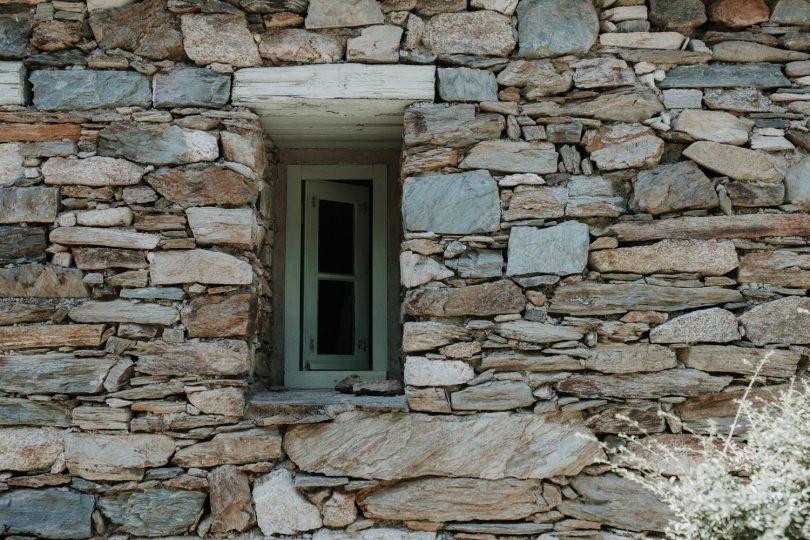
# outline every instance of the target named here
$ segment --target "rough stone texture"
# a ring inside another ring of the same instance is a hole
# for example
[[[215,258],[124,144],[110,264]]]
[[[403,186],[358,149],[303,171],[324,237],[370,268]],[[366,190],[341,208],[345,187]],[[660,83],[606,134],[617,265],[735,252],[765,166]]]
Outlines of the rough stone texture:
[[[451,394],[451,405],[454,410],[479,411],[500,411],[532,406],[535,400],[531,389],[525,382],[495,381],[469,387]]]
[[[100,132],[99,155],[111,157],[122,157],[135,162],[158,165],[173,163],[191,163],[214,160],[218,157],[219,151],[216,137],[206,132],[181,128],[175,125],[168,127],[134,123],[122,123],[111,125]]]
[[[262,57],[267,58],[276,63],[295,62],[317,64],[338,62],[343,55],[344,47],[340,40],[334,36],[326,34],[311,32],[303,29],[289,28],[272,32],[264,35],[258,49]]]
[[[469,337],[469,332],[462,327],[438,322],[426,321],[428,322],[406,322],[403,326],[403,352],[416,352],[434,349],[452,343],[457,340]]]
[[[28,349],[46,347],[70,346],[77,347],[87,346],[94,347],[101,344],[104,325],[74,325],[54,326],[44,325],[37,326],[0,327],[0,350]]]
[[[596,163],[600,170],[613,170],[637,167],[649,167],[657,164],[661,158],[664,148],[663,141],[654,135],[652,130],[640,125],[633,125],[621,124],[614,126],[603,127],[597,130],[587,132],[582,140],[592,160]]]
[[[709,19],[714,22],[718,22],[733,28],[742,28],[768,21],[769,15],[769,9],[764,0],[718,0],[710,5],[708,11]]]
[[[550,343],[571,340],[577,340],[582,337],[583,331],[577,328],[532,321],[526,321],[520,320],[497,323],[495,327],[495,332],[504,337],[534,343]]]
[[[787,350],[773,349],[757,349],[749,347],[743,347],[712,345],[699,345],[685,348],[679,352],[679,359],[688,367],[704,371],[722,373],[754,374],[758,369],[761,376],[786,378],[794,375],[801,357],[799,353]]]
[[[237,67],[246,67],[260,64],[261,60],[256,43],[247,27],[247,22],[243,14],[219,13],[217,14],[187,14],[181,16],[181,28],[183,35],[183,46],[188,57],[198,65],[205,65],[215,62],[227,63]]]
[[[711,181],[699,168],[693,161],[683,161],[671,164],[663,164],[650,169],[640,171],[633,183],[634,200],[640,210],[647,213],[656,214],[661,214],[679,210],[699,208],[713,208],[719,205],[719,201],[715,189]]]
[[[669,240],[649,245],[592,251],[589,257],[589,265],[600,272],[623,272],[645,274],[689,272],[695,272],[705,275],[724,275],[738,267],[739,262],[734,244],[726,241]]]
[[[0,188],[0,224],[7,223],[51,223],[55,221],[59,196],[58,189],[38,186],[31,187]]]
[[[159,285],[165,285],[185,283],[240,284],[249,284],[253,278],[252,268],[249,264],[225,253],[198,249],[185,251],[159,252],[151,254],[150,277],[152,284]]]
[[[211,528],[212,532],[222,533],[231,531],[240,532],[247,530],[256,522],[248,477],[232,465],[224,465],[214,470],[208,474],[212,523]]]
[[[234,171],[216,166],[210,166],[202,169],[161,169],[146,176],[146,181],[165,198],[185,208],[196,206],[238,206],[249,205],[256,201],[258,193],[257,187],[244,176]]]
[[[256,310],[255,299],[251,294],[237,294],[206,296],[201,296],[194,299],[181,312],[182,322],[186,327],[189,338],[202,337],[206,338],[221,337],[247,337],[252,335]]]
[[[495,75],[489,71],[472,69],[463,68],[448,68],[438,69],[438,76],[439,84],[438,89],[440,97],[444,100],[450,102],[466,102],[497,101],[497,86]]]
[[[805,207],[810,206],[810,158],[804,158],[789,169],[785,177],[785,197],[787,201]]]
[[[218,107],[226,104],[229,100],[231,79],[228,75],[215,73],[207,69],[203,69],[183,67],[173,69],[166,73],[157,73],[154,78],[154,106],[159,108],[182,107]]]
[[[545,174],[556,172],[557,168],[558,154],[550,143],[499,141],[485,141],[475,145],[460,164],[460,168],[471,169],[487,169],[504,172]]]
[[[132,353],[138,357],[137,370],[152,375],[172,375],[179,376],[192,375],[239,375],[250,371],[252,367],[248,348],[244,341],[232,340],[222,340],[214,342],[189,342],[174,344],[161,341],[140,343]]]
[[[92,534],[91,516],[94,505],[94,499],[92,495],[60,490],[55,487],[41,490],[31,489],[13,490],[0,494],[0,523],[2,523],[4,532],[8,534],[29,535],[68,540],[89,538]]]
[[[581,273],[587,265],[589,238],[587,225],[574,221],[567,221],[559,225],[542,229],[530,227],[515,227],[511,229],[509,240],[507,275],[515,275],[545,273],[564,275]]]
[[[23,165],[24,157],[21,152],[21,145],[13,143],[0,144],[0,187],[13,185],[16,181],[24,178],[24,167]]]
[[[739,65],[723,64],[678,66],[668,71],[665,79],[659,83],[659,88],[729,88],[750,86],[756,88],[771,88],[789,86],[789,81],[782,73],[781,67],[777,64],[765,63],[753,63],[755,64]]]
[[[81,298],[89,296],[89,292],[82,280],[82,273],[76,269],[64,268],[51,265],[27,264],[0,270],[0,298]]]
[[[771,14],[770,22],[786,24],[796,24],[805,25],[810,24],[810,8],[804,0],[779,0],[775,5]]]
[[[30,9],[18,7],[6,10],[0,17],[0,57],[7,58],[21,58],[25,53],[28,40],[31,34],[33,22],[33,14]]]
[[[469,278],[478,278],[499,277],[502,275],[504,262],[502,252],[495,250],[480,250],[468,251],[455,258],[446,261],[446,266],[455,271],[459,276]]]
[[[467,234],[494,231],[499,227],[500,219],[498,192],[497,185],[488,171],[471,171],[462,173],[445,175],[414,177],[406,178],[403,187],[403,216],[406,229],[412,231],[427,231],[443,233]]]
[[[667,0],[651,0],[649,16],[651,22],[660,27],[670,29],[690,28],[699,26],[706,22],[706,8],[701,0],[683,0],[674,2]]]
[[[24,394],[80,394],[95,393],[99,391],[109,370],[117,361],[112,358],[80,358],[68,353],[48,353],[50,354],[12,355],[0,356],[0,365],[3,369],[3,375],[0,379],[0,387],[3,391]]]
[[[426,358],[410,356],[406,360],[404,368],[404,384],[415,386],[452,386],[466,383],[474,377],[474,372],[471,366],[465,362],[446,360],[431,360]]]
[[[173,459],[174,463],[183,467],[210,467],[225,464],[240,464],[276,460],[282,456],[281,446],[282,439],[277,430],[270,428],[257,428],[239,432],[217,434],[211,440],[178,450]],[[257,512],[261,511],[257,506]]]
[[[671,369],[648,373],[621,375],[574,375],[558,384],[558,391],[573,394],[582,398],[622,398],[655,399],[666,396],[694,396],[719,392],[731,383],[732,377],[716,377],[694,369]]]
[[[344,27],[364,26],[376,24],[382,24],[384,20],[382,12],[376,0],[346,0],[342,1],[328,0],[310,0],[305,25],[307,29],[314,29]]]
[[[464,54],[490,56],[508,56],[516,46],[509,18],[495,12],[486,10],[456,13],[441,13],[430,18],[426,25],[422,40],[431,50],[435,54]]]
[[[179,320],[179,314],[175,308],[167,306],[161,306],[156,304],[140,303],[124,300],[116,300],[105,302],[88,302],[69,310],[69,318],[76,322],[88,323],[109,321],[114,322],[144,324],[171,325]]]
[[[29,78],[33,86],[33,101],[35,106],[42,110],[80,110],[110,107],[121,107],[128,106],[149,107],[151,103],[151,91],[148,79],[143,75],[130,71],[96,71],[86,70],[64,71],[37,70],[32,72]]]
[[[165,465],[175,450],[174,439],[165,435],[142,434],[118,435],[110,435],[75,433],[70,433],[65,436],[65,460],[70,473],[89,480],[142,480],[145,468]]]
[[[618,374],[659,371],[676,367],[677,362],[675,353],[669,349],[658,345],[642,344],[633,345],[619,344],[604,344],[597,347],[591,356],[585,359],[585,367],[600,372]]]
[[[453,147],[464,147],[478,141],[498,138],[505,125],[502,115],[486,114],[476,114],[475,106],[471,104],[418,104],[406,109],[404,121],[404,143],[406,147],[425,144],[440,145],[447,145]]]
[[[258,525],[264,535],[268,536],[276,534],[292,535],[301,532],[320,528],[322,524],[321,515],[317,507],[305,499],[293,486],[292,474],[287,469],[279,468],[263,477],[254,485],[253,496],[255,502],[258,520]]]
[[[655,343],[686,343],[707,342],[724,343],[737,340],[741,337],[738,329],[736,317],[729,311],[719,308],[711,308],[681,315],[653,329],[650,333],[650,342]]]
[[[405,298],[404,309],[409,315],[428,315],[446,317],[469,315],[488,316],[506,313],[517,313],[522,311],[525,299],[519,287],[507,280],[458,288],[425,289],[417,290]]]
[[[747,254],[740,260],[740,267],[737,278],[740,283],[765,283],[790,287],[804,288],[810,285],[810,274],[807,270],[810,266],[810,260],[806,255],[782,251],[755,251]]]
[[[765,155],[756,151],[718,143],[700,141],[692,144],[683,152],[684,156],[711,170],[738,180],[765,181],[778,182],[782,180],[782,175]]]
[[[754,124],[751,120],[737,117],[729,113],[719,111],[685,110],[678,117],[673,125],[674,129],[687,133],[694,138],[735,145],[742,145],[748,142],[749,134]]]
[[[183,61],[186,57],[183,47],[183,38],[176,17],[166,9],[166,2],[162,0],[144,0],[146,1],[120,6],[116,6],[112,9],[102,9],[94,11],[89,18],[89,23],[99,47],[103,49],[111,49],[122,48],[149,59]]]
[[[561,474],[575,474],[602,453],[595,440],[580,436],[587,431],[572,425],[559,424],[536,416],[473,417],[432,416],[417,414],[386,414],[351,417],[332,423],[292,426],[285,437],[284,450],[303,471],[331,475],[347,475],[360,478],[395,479],[428,475],[496,479],[508,477],[521,478],[545,478]],[[397,460],[377,459],[393,452],[398,456]]]
[[[346,53],[348,61],[371,63],[396,63],[399,59],[399,48],[403,30],[397,26],[391,25],[375,25],[363,29],[358,37],[350,38],[347,43]]]
[[[12,428],[0,428],[0,469],[7,471],[34,471],[50,469],[59,456],[64,451],[63,432],[44,428]]]
[[[107,493],[99,499],[98,508],[111,523],[113,530],[134,535],[145,536],[178,535],[184,534],[195,522],[198,514],[202,509],[206,496],[206,492],[158,487],[139,491],[121,491]]]
[[[190,208],[186,210],[186,218],[198,245],[226,245],[238,248],[249,249],[255,244],[258,231],[258,226],[254,211],[250,209],[225,209],[213,207],[206,208]]]
[[[810,324],[810,299],[792,296],[782,298],[756,306],[739,317],[740,322],[745,329],[747,339],[757,345],[763,345],[771,343],[784,344],[801,344],[810,342],[810,334],[807,329]]]
[[[599,29],[599,19],[593,4],[588,0],[562,1],[557,0],[525,0],[519,3],[517,11],[519,26],[520,57],[532,58],[555,57],[570,54],[585,54],[596,42]]]

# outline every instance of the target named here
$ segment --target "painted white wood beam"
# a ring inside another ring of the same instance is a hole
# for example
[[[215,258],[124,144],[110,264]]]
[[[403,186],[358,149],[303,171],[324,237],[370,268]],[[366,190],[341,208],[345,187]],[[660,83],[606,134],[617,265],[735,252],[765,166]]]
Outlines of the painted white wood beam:
[[[25,69],[22,62],[12,62],[4,61],[0,63],[0,105],[25,105],[25,94],[24,90],[25,82]]]

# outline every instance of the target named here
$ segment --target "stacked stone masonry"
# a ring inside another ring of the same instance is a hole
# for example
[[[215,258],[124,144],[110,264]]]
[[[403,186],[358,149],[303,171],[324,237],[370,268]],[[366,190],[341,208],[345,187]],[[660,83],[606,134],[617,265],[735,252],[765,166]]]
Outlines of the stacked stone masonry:
[[[619,433],[637,433],[670,446],[683,460],[661,465],[673,475],[694,463],[696,436],[730,424],[743,389],[769,350],[754,396],[765,402],[794,377],[806,378],[810,339],[810,125],[810,2],[803,0],[145,0],[25,0],[0,5],[0,60],[22,62],[29,91],[25,105],[0,108],[0,534],[37,538],[278,536],[322,540],[489,540],[500,538],[612,540],[659,537],[669,518],[668,509],[647,492],[611,472],[598,441],[614,443]],[[384,397],[262,391],[269,369],[271,310],[272,192],[277,151],[252,111],[230,105],[231,73],[245,67],[344,62],[436,64],[437,100],[406,109],[401,169],[404,396]]]

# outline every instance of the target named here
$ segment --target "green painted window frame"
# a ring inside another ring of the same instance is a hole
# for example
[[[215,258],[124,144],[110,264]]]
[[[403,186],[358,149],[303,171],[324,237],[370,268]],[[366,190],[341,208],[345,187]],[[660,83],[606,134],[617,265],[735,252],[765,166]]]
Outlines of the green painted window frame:
[[[333,388],[336,382],[350,375],[355,374],[366,380],[387,379],[388,345],[388,318],[387,267],[388,193],[386,164],[369,165],[287,165],[286,208],[286,241],[284,285],[284,385],[289,388]],[[371,320],[371,369],[363,371],[351,370],[317,371],[306,371],[301,368],[301,328],[303,307],[301,301],[302,222],[303,218],[302,201],[303,183],[308,180],[366,180],[372,182],[371,225],[372,230],[371,247],[371,305],[377,309]]]

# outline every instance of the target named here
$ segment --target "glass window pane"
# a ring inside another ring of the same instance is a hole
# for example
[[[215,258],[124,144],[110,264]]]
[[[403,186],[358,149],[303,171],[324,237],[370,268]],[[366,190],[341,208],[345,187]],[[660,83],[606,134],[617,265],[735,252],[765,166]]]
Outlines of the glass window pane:
[[[318,354],[343,355],[350,355],[354,353],[354,284],[349,282],[326,280],[319,280],[318,287],[318,333],[317,350]]]
[[[353,275],[354,271],[354,204],[320,199],[318,208],[319,216],[318,249],[319,273],[332,273]]]

